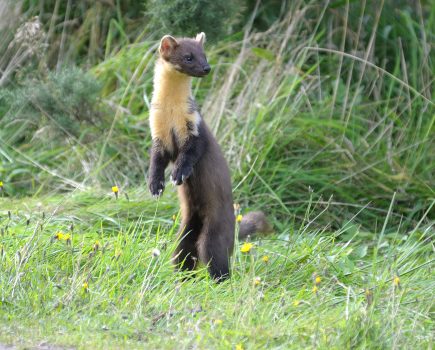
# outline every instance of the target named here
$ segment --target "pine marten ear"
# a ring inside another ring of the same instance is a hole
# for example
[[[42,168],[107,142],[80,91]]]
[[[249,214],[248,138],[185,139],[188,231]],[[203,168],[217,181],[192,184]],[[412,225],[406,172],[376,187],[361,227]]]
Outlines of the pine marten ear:
[[[205,42],[206,36],[204,32],[200,32],[202,33],[197,34],[195,40],[201,44],[203,46]]]
[[[174,49],[178,46],[178,44],[177,40],[173,37],[169,35],[165,35],[161,40],[159,50],[160,54],[165,58],[168,58],[171,54]]]

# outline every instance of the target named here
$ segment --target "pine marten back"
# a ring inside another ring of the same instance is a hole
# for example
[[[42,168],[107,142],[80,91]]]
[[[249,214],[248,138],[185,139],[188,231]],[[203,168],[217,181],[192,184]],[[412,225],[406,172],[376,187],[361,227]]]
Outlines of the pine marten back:
[[[185,270],[193,270],[198,259],[208,265],[211,276],[219,281],[229,276],[229,258],[234,246],[235,220],[230,175],[227,163],[215,138],[203,120],[191,92],[191,77],[205,77],[211,70],[204,52],[205,33],[200,33],[193,39],[187,38],[179,39],[166,35],[160,40],[159,57],[155,66],[154,87],[150,113],[150,124],[153,144],[151,149],[149,175],[149,188],[152,196],[159,196],[163,193],[165,186],[164,172],[170,161],[173,163],[171,178],[173,184],[177,185],[181,205],[182,219],[179,235],[179,243],[174,256],[176,266]]]

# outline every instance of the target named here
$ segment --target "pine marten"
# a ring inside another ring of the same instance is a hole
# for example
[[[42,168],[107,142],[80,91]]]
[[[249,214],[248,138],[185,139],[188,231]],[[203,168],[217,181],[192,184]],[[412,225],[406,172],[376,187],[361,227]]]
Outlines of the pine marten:
[[[161,40],[159,48],[159,57],[156,63],[154,77],[154,86],[150,114],[150,124],[152,139],[148,184],[152,196],[159,196],[163,193],[165,186],[164,172],[170,161],[173,163],[171,179],[174,185],[178,185],[178,194],[181,205],[182,219],[179,235],[179,244],[174,254],[174,261],[177,267],[184,270],[194,270],[197,259],[206,264],[212,277],[219,281],[229,277],[229,258],[233,249],[235,232],[235,221],[230,174],[227,163],[215,138],[203,120],[191,92],[191,77],[205,77],[211,69],[204,52],[205,33],[200,33],[193,39],[187,38],[177,39],[169,35],[164,36]],[[241,223],[240,227],[244,229],[244,234],[251,234],[263,226],[253,223],[258,217],[248,215]]]

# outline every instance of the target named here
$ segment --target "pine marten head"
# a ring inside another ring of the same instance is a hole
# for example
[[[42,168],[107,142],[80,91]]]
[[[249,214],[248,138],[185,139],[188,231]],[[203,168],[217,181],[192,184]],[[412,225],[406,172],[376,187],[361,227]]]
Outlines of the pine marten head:
[[[174,69],[189,76],[198,77],[204,77],[210,72],[211,68],[207,61],[204,51],[205,34],[203,32],[199,34],[198,33],[195,39],[186,38],[176,39],[169,35],[165,35],[161,40],[159,49],[160,57],[167,62],[172,65]]]

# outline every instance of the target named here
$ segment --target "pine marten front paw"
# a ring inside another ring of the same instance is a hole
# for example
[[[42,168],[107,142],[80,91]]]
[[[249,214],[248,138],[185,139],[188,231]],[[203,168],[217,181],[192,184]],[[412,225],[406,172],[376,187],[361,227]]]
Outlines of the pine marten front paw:
[[[151,179],[149,183],[149,189],[153,197],[160,197],[162,194],[164,190],[165,186],[164,180],[155,179]]]
[[[192,174],[193,168],[190,166],[175,166],[172,173],[171,178],[173,184],[176,185],[180,185],[187,180],[188,177]]]

